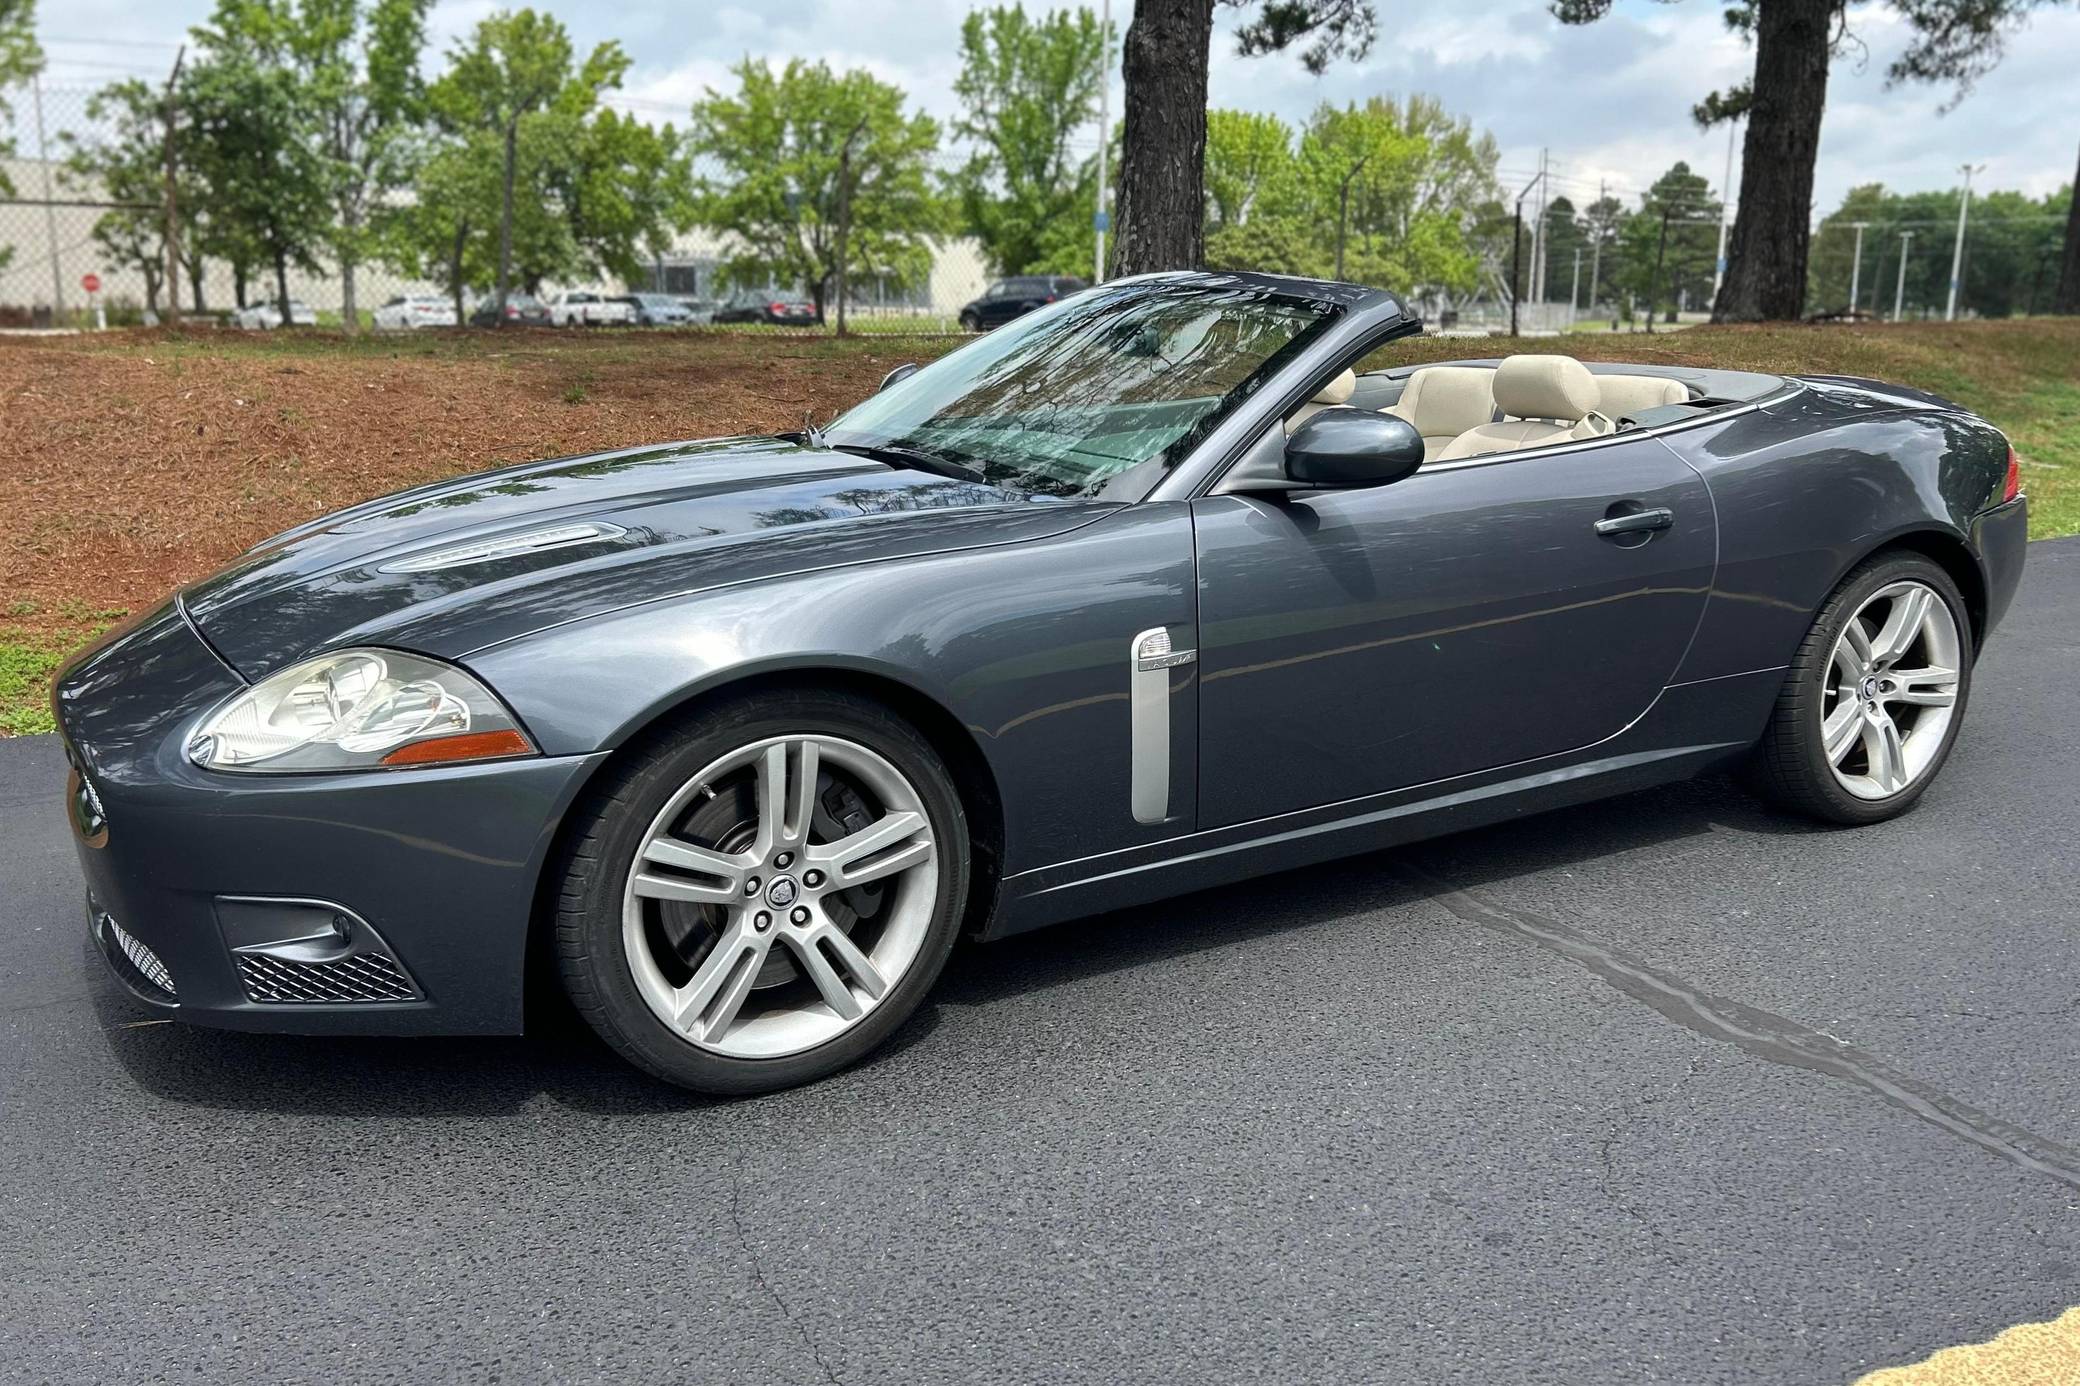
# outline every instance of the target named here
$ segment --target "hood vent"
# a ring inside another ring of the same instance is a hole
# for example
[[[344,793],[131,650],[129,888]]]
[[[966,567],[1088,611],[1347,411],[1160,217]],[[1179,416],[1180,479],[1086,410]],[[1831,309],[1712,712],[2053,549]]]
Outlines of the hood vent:
[[[439,571],[540,552],[615,539],[626,533],[622,527],[602,522],[581,522],[533,530],[430,551],[381,565],[380,571],[387,573],[417,573]]]

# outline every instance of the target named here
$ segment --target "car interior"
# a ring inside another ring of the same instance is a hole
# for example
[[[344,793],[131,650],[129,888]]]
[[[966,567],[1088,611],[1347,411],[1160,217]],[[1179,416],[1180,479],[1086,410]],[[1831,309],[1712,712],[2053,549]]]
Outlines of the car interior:
[[[1443,364],[1360,376],[1345,368],[1286,419],[1288,435],[1324,408],[1368,408],[1407,420],[1424,439],[1425,465],[1602,436],[1631,428],[1669,422],[1726,402],[1697,396],[1683,381],[1666,376],[1593,369],[1570,356],[1518,353],[1493,364]]]

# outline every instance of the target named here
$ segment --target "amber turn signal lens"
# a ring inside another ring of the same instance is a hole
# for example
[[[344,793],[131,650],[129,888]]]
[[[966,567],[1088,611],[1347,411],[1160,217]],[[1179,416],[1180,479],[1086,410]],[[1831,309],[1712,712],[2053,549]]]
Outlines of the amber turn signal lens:
[[[496,730],[439,737],[407,744],[382,756],[381,763],[387,766],[417,765],[479,760],[531,754],[534,748],[523,734],[514,730]]]

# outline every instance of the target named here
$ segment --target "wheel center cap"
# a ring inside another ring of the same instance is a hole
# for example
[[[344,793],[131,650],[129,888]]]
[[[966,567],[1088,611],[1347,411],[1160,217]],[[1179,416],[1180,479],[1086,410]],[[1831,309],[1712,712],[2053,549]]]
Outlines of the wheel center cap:
[[[1878,695],[1880,684],[1876,676],[1867,676],[1861,681],[1861,699],[1867,703],[1875,701]]]
[[[791,905],[799,898],[800,886],[794,878],[787,876],[778,876],[773,879],[766,890],[766,898],[772,906],[784,908]]]

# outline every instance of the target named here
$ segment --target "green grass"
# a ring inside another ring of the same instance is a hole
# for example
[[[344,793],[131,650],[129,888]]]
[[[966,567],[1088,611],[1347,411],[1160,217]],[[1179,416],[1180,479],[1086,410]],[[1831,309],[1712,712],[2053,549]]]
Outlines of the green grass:
[[[77,632],[37,634],[14,628],[0,627],[0,736],[27,735],[54,730],[48,699],[49,679],[67,652],[81,640]]]

